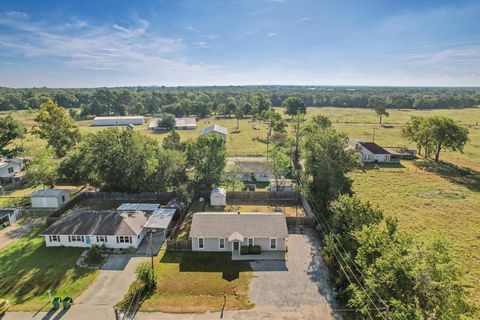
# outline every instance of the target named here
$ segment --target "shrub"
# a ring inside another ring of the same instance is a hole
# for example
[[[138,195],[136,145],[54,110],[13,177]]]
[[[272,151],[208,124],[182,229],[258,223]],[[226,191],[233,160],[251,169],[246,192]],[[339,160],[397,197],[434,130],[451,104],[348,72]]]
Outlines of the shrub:
[[[247,246],[241,246],[240,249],[240,254],[244,255],[249,253],[249,247]]]
[[[93,245],[88,251],[85,260],[85,262],[89,264],[99,264],[103,259],[103,255],[102,257],[101,251],[99,247],[95,245]]]

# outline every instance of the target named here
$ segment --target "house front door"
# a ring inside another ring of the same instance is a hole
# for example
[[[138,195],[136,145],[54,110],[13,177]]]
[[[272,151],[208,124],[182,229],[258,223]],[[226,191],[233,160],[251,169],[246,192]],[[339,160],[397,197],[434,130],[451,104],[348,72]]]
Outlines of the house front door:
[[[90,236],[86,236],[86,244],[91,244],[91,240]]]
[[[234,241],[233,244],[233,248],[234,252],[239,251],[240,247],[240,245],[238,241]]]

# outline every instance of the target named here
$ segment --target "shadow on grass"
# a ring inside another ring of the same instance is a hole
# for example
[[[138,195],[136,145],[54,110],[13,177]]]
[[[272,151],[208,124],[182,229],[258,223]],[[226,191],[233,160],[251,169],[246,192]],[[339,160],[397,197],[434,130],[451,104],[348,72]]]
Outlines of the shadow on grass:
[[[426,160],[421,162],[413,162],[418,168],[437,174],[453,183],[461,185],[473,191],[480,191],[480,172],[470,169],[471,168],[460,167],[450,163],[444,162],[435,162],[430,160]]]
[[[161,259],[162,263],[178,263],[180,272],[221,272],[223,280],[233,281],[239,278],[240,272],[247,272],[252,270],[248,261],[231,261],[231,253],[199,252],[177,252],[167,251]]]
[[[402,169],[406,168],[400,163],[366,163],[360,168],[364,171],[370,170],[387,169]]]

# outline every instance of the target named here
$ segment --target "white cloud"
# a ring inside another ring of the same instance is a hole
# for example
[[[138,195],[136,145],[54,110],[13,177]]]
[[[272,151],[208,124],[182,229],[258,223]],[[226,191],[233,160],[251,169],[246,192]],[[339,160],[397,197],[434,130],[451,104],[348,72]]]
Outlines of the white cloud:
[[[276,33],[278,32],[270,32],[265,35],[268,37],[272,37],[278,34]]]

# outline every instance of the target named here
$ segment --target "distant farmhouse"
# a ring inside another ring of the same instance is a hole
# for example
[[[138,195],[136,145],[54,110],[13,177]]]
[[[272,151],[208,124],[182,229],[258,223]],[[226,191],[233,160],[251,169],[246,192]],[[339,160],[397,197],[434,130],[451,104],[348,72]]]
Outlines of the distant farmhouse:
[[[145,121],[144,117],[142,116],[113,116],[109,117],[95,117],[93,121],[92,126],[120,126],[139,125],[143,125]]]
[[[22,171],[25,166],[25,159],[21,158],[0,158],[0,185],[3,185],[12,183],[22,179],[24,175],[23,175]]]
[[[186,117],[184,118],[175,118],[176,122],[174,128],[176,130],[194,130],[197,128],[196,119],[193,117]],[[153,117],[150,121],[148,125],[148,129],[151,130],[160,131],[164,131],[169,130],[166,128],[158,126],[159,118]]]
[[[273,169],[270,163],[263,157],[236,157],[232,158],[227,158],[227,169],[230,170],[236,169],[237,173],[237,177],[240,181],[245,182],[268,182],[274,178]]]
[[[366,142],[354,140],[350,142],[350,146],[355,149],[359,156],[359,160],[364,163],[388,163],[395,162],[394,158],[392,162],[391,153],[384,149],[374,142]]]
[[[201,136],[211,133],[213,133],[220,136],[226,141],[227,135],[227,128],[224,127],[216,124],[215,125],[204,128],[201,130],[200,135]]]

